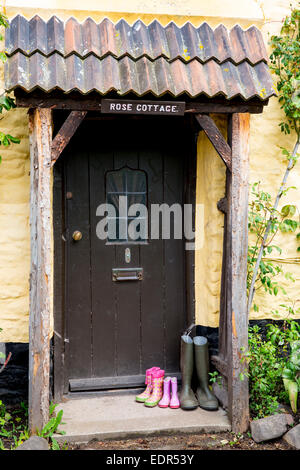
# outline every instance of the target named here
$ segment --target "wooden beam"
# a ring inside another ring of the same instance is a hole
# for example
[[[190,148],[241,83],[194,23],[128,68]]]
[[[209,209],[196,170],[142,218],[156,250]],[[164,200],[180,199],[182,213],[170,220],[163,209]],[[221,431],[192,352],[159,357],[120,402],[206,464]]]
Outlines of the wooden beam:
[[[248,113],[259,114],[263,112],[264,103],[255,103],[233,104],[229,101],[230,102],[222,104],[220,103],[206,103],[190,102],[186,104],[186,113],[214,113],[218,114],[219,113],[223,114],[240,113]]]
[[[225,197],[218,202],[218,208],[220,211],[219,204],[222,200],[222,208],[224,212],[223,248],[222,265],[221,282],[220,303],[219,326],[219,342],[218,340],[219,347],[218,358],[222,361],[227,364],[226,373],[217,367],[220,372],[227,378],[228,372],[228,347],[227,343],[228,329],[228,318],[229,314],[228,303],[228,298],[231,287],[231,273],[229,260],[231,247],[231,227],[229,224],[229,212],[228,201],[231,188],[231,172],[226,168],[226,190]],[[231,133],[231,125],[230,127],[230,135]],[[231,123],[231,118],[229,120]],[[231,143],[231,136],[230,141]]]
[[[37,92],[27,93],[21,90],[15,90],[16,103],[18,107],[33,108],[37,107],[61,110],[96,111],[101,111],[101,97],[98,95],[89,94],[85,96],[78,94],[78,96],[54,93],[45,93]],[[186,113],[196,114],[201,113],[251,113],[258,114],[263,112],[263,108],[268,104],[268,100],[262,101],[261,100],[245,102],[239,102],[232,100],[226,102],[226,99],[222,102],[218,99],[211,98],[209,101],[186,101]],[[138,99],[135,94],[131,97]],[[118,96],[111,96],[114,98],[121,98]],[[155,99],[152,95],[150,99]],[[130,98],[126,95],[125,99]]]
[[[247,349],[248,345],[247,293],[246,287],[247,271],[248,229],[248,188],[250,119],[249,114],[232,114],[231,132],[232,164],[231,183],[229,187],[227,196],[229,201],[228,209],[227,234],[230,244],[227,256],[228,261],[227,270],[228,279],[227,284],[227,338],[228,388],[229,412],[232,425],[232,431],[236,433],[247,431],[249,424],[249,402],[248,381],[245,375],[246,365],[240,362]],[[243,380],[240,379],[243,373]]]
[[[207,115],[203,114],[196,114],[195,116],[197,121],[216,150],[222,159],[228,169],[231,171],[231,149],[211,117]]]
[[[30,222],[31,244],[30,288],[29,321],[29,427],[31,434],[35,434],[37,429],[42,429],[49,419],[49,374],[50,352],[50,309],[51,277],[51,216],[50,212],[51,186],[50,178],[51,166],[51,140],[52,136],[51,109],[38,109],[30,110],[29,117],[30,155],[31,164],[30,175],[31,182],[30,191]]]
[[[53,166],[59,157],[61,153],[67,145],[81,123],[85,117],[88,111],[71,111],[69,115],[65,121],[56,135],[52,142],[51,149],[51,159],[52,163],[51,166]]]

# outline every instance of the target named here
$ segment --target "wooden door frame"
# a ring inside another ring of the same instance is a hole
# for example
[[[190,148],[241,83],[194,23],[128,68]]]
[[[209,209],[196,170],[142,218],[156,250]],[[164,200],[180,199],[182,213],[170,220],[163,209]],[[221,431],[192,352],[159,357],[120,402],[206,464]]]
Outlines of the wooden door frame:
[[[65,301],[65,249],[64,232],[65,222],[64,218],[65,214],[65,203],[63,165],[61,159],[58,159],[53,168],[53,253],[54,251],[53,302],[54,332],[53,342],[54,346],[53,365],[53,393],[55,402],[60,402],[62,398],[67,392],[66,388],[69,380],[65,376],[65,343],[68,339],[65,333],[66,322],[65,313],[66,308]],[[187,157],[184,167],[184,203],[191,203],[193,206],[193,231],[195,227],[196,174],[197,156],[196,139],[193,139],[193,130],[191,126],[192,117],[188,116],[185,119],[185,125],[191,136],[191,138],[187,145]],[[195,260],[194,251],[189,251],[185,250],[185,288],[186,309],[188,326],[195,322],[195,291],[194,286],[195,275],[194,270]],[[111,120],[112,127],[115,120],[118,116],[112,119],[99,116],[95,119],[102,121],[107,119]],[[138,118],[136,117],[128,115],[124,119],[133,120]],[[146,121],[150,118],[149,117],[141,116],[137,119]],[[153,120],[153,116],[149,119]],[[160,119],[166,119],[166,117]]]
[[[220,323],[225,339],[222,343],[223,349],[215,360],[217,367],[228,381],[229,411],[233,432],[245,432],[249,423],[248,380],[239,381],[239,373],[245,370],[240,360],[243,349],[247,350],[247,305],[246,298],[248,183],[249,131],[249,113],[261,113],[265,103],[240,103],[230,104],[189,102],[186,111],[195,116],[200,130],[204,131],[227,167],[227,202],[226,206],[227,228],[226,254],[224,271],[226,279],[226,306],[220,318]],[[29,426],[32,434],[45,425],[49,417],[49,381],[50,369],[49,360],[50,352],[51,254],[51,168],[66,145],[89,109],[99,109],[102,105],[86,100],[70,101],[65,97],[53,100],[50,94],[42,100],[33,101],[29,94],[25,100],[24,95],[17,97],[17,106],[30,107],[29,120],[31,173],[31,198],[30,202],[31,218],[30,230],[31,238],[30,295],[29,320]],[[55,361],[59,361],[64,340],[62,326],[62,319],[58,306],[64,295],[57,290],[60,279],[56,269],[54,282],[56,313],[54,331],[55,353]],[[52,112],[53,108],[73,110],[52,142]],[[228,145],[208,113],[224,113],[228,115],[229,129],[229,141]],[[55,369],[56,390],[55,395],[59,398],[60,371]],[[55,237],[56,257],[59,253],[61,241]],[[60,221],[54,219],[55,234],[59,233]],[[54,179],[57,188],[62,183],[55,174]],[[53,208],[57,207],[60,200],[55,198]],[[193,276],[188,282],[193,282]]]

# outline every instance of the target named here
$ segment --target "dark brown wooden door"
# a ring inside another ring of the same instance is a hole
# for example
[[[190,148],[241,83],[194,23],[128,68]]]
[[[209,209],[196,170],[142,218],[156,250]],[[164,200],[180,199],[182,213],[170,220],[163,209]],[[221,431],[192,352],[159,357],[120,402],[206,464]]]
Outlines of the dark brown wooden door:
[[[185,290],[184,241],[179,239],[138,241],[117,243],[100,240],[95,233],[100,217],[96,215],[97,207],[104,202],[114,202],[117,193],[127,190],[131,202],[145,201],[149,210],[152,204],[183,204],[185,171],[184,135],[181,118],[159,119],[154,120],[135,120],[117,119],[106,121],[88,121],[82,124],[64,157],[66,241],[66,346],[65,369],[66,383],[72,390],[105,389],[143,385],[145,369],[156,365],[171,373],[179,373],[179,358],[180,336],[187,324]],[[112,270],[118,268],[143,268],[143,280],[113,281]],[[74,241],[71,236],[75,230],[82,232],[81,241]]]

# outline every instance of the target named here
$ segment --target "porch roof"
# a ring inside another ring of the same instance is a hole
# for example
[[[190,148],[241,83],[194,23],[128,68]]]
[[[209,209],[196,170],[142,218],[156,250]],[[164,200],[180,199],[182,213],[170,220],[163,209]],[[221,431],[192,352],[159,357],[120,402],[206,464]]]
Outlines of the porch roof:
[[[193,98],[204,95],[210,98],[220,95],[228,99],[239,97],[246,101],[257,97],[263,101],[275,94],[267,62],[268,57],[260,30],[253,26],[244,31],[238,24],[229,31],[221,24],[213,31],[207,23],[202,24],[197,28],[188,22],[180,28],[173,21],[164,27],[156,20],[147,26],[140,20],[131,25],[122,20],[115,24],[106,18],[98,25],[90,17],[80,24],[73,17],[64,23],[55,15],[47,22],[38,16],[29,20],[18,14],[10,23],[5,40],[8,59],[5,65],[5,85],[8,92],[20,88],[28,92],[38,89],[48,93],[55,89],[67,93],[75,91],[85,94],[95,91],[103,95],[115,90],[121,97],[131,92],[140,97],[148,93],[158,96],[168,94],[176,97],[185,94]]]

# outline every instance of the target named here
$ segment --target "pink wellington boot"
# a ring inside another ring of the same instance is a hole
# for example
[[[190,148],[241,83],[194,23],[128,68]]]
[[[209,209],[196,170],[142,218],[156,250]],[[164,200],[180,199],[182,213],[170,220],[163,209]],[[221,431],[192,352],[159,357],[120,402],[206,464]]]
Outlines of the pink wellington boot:
[[[172,377],[170,383],[171,381],[172,397],[171,395],[170,405],[169,403],[170,408],[175,409],[180,407],[180,404],[177,393],[177,379],[176,377]]]
[[[160,368],[158,367],[153,367],[151,368],[146,370],[145,383],[147,386],[144,392],[136,396],[136,401],[139,402],[145,402],[150,396],[152,392],[152,374],[155,372],[160,370]]]
[[[155,371],[153,372],[152,377],[152,392],[149,398],[144,402],[145,406],[150,407],[154,407],[158,404],[162,397],[162,391],[164,376],[164,370],[159,369],[161,370]]]
[[[158,406],[162,408],[166,408],[169,406],[170,400],[170,385],[171,377],[166,377],[163,382],[163,397],[160,401],[158,405]]]

